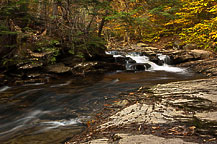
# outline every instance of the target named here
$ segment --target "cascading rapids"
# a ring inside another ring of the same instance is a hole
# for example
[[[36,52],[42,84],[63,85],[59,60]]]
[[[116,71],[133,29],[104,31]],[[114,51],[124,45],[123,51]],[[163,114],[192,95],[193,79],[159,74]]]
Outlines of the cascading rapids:
[[[142,55],[138,52],[133,52],[127,53],[114,51],[110,51],[105,53],[112,55],[113,55],[114,58],[123,57],[127,59],[125,59],[126,63],[126,70],[132,70],[136,71],[140,70],[153,71],[163,71],[179,73],[185,73],[186,71],[186,69],[185,68],[181,68],[169,65],[171,62],[170,57],[166,55],[161,54],[157,54],[157,58],[164,63],[161,65],[159,65],[151,61],[150,61],[149,57]],[[135,62],[133,63],[132,64],[132,59]],[[131,62],[129,62],[129,57],[130,59]]]

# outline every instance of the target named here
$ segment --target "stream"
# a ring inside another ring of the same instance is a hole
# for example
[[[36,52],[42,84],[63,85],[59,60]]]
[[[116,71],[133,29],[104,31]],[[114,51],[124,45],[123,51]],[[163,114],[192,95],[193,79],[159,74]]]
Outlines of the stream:
[[[0,87],[0,143],[18,143],[22,144],[29,143],[34,144],[38,143],[42,144],[53,143],[62,143],[74,134],[78,134],[86,127],[84,123],[91,119],[94,115],[100,111],[107,102],[116,100],[122,92],[127,92],[142,86],[152,86],[161,83],[166,83],[176,81],[195,79],[202,77],[184,68],[180,68],[168,65],[169,58],[167,56],[159,54],[158,58],[164,62],[161,66],[151,62],[147,56],[142,56],[136,53],[129,53],[124,56],[123,54],[115,52],[107,52],[115,57],[127,57],[137,63],[130,63],[126,60],[126,70],[117,70],[117,71],[104,74],[91,75],[83,78],[70,77],[68,76],[62,79],[59,79],[47,84],[43,83],[34,83],[11,87],[7,86]],[[143,65],[145,70],[137,70],[137,64],[139,64],[139,69]]]

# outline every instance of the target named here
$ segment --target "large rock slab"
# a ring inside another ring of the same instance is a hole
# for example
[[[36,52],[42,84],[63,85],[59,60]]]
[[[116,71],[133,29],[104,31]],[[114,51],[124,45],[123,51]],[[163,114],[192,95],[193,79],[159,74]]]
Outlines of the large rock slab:
[[[215,58],[211,59],[201,60],[195,61],[191,61],[177,65],[183,67],[187,67],[195,71],[195,72],[202,73],[208,76],[217,76],[217,59]]]
[[[190,142],[186,142],[179,138],[175,138],[167,139],[165,138],[152,135],[137,135],[121,134],[117,134],[121,139],[120,138],[119,144],[195,144],[197,143]]]
[[[116,138],[117,136],[120,140],[116,143],[121,144],[197,144],[193,142],[186,142],[179,138],[173,138],[167,139],[165,138],[152,135],[135,135],[127,134],[123,134],[119,133],[121,134],[116,134]],[[99,139],[93,140],[89,142],[86,143],[91,144],[110,144],[109,139],[103,138],[105,139]],[[85,144],[84,142],[83,144]]]
[[[71,71],[71,67],[66,66],[62,63],[58,63],[58,64],[51,65],[47,67],[47,71],[50,72],[59,74],[69,72]]]

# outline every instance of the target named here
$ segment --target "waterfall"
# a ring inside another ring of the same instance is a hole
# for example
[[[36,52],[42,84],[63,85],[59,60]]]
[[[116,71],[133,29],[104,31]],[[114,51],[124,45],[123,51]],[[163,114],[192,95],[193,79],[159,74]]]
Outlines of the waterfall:
[[[139,71],[143,70],[150,71],[163,71],[179,73],[185,73],[186,71],[186,69],[185,68],[181,68],[170,65],[171,64],[171,60],[169,56],[161,54],[157,54],[156,56],[159,60],[163,62],[163,65],[159,65],[151,61],[150,60],[148,56],[141,55],[141,53],[135,52],[127,53],[115,51],[110,51],[112,52],[107,52],[107,54],[112,54],[114,58],[120,57],[125,58],[126,64],[125,63],[126,70],[130,70]],[[132,62],[133,61],[135,62]]]

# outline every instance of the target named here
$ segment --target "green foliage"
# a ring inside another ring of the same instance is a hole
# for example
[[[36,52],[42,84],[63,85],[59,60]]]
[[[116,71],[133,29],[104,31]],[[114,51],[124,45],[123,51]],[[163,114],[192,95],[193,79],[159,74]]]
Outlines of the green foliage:
[[[93,35],[90,37],[88,37],[88,39],[83,38],[85,37],[78,39],[80,38],[74,39],[73,43],[74,42],[70,49],[67,51],[71,54],[77,57],[83,58],[87,57],[91,57],[95,55],[95,54],[99,54],[103,53],[104,49],[105,51],[105,46],[106,42],[101,38],[97,36]]]
[[[44,40],[37,43],[36,42],[36,46],[34,47],[36,47],[35,52],[46,53],[48,54],[47,61],[52,64],[56,62],[57,58],[60,54],[60,42],[57,40],[51,39],[53,40]]]

